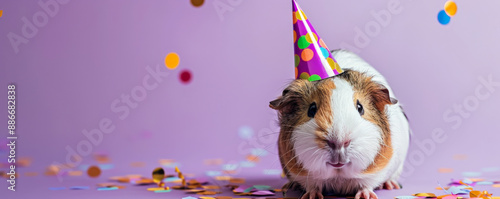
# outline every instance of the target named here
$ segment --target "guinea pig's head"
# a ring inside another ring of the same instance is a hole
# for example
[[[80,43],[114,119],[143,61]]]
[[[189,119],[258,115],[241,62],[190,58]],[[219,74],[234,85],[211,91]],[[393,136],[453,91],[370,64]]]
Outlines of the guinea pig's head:
[[[282,95],[270,103],[271,108],[278,110],[281,129],[279,140],[280,153],[283,167],[301,167],[299,168],[284,168],[298,175],[313,175],[323,178],[329,178],[337,176],[348,176],[353,177],[361,173],[373,173],[383,168],[389,161],[392,155],[392,150],[390,138],[390,130],[385,109],[386,104],[392,104],[389,92],[384,86],[373,81],[368,75],[355,71],[347,70],[340,75],[330,78],[312,82],[305,80],[295,80],[284,90]]]

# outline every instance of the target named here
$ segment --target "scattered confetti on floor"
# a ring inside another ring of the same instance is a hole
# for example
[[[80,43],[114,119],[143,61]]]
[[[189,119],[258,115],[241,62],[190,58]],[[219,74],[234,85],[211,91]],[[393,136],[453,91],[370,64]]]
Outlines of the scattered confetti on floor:
[[[398,196],[394,198],[399,199],[415,199],[419,198],[438,199],[456,199],[461,198],[465,199],[470,198],[470,199],[474,198],[487,199],[500,199],[500,197],[493,197],[493,194],[483,190],[479,188],[474,188],[475,186],[480,185],[484,185],[491,186],[495,187],[496,185],[500,185],[500,181],[486,181],[482,179],[468,179],[466,178],[462,180],[453,180],[449,183],[447,187],[441,187],[441,185],[435,189],[443,191],[437,194],[429,192],[417,193],[410,196]]]

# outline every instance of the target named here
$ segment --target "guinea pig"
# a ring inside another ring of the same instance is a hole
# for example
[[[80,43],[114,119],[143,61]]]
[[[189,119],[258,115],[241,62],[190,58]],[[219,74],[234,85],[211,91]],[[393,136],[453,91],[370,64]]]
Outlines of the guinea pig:
[[[295,80],[282,92],[282,96],[270,102],[270,107],[278,111],[280,130],[278,141],[279,157],[283,170],[289,181],[284,187],[291,186],[299,187],[305,192],[301,199],[323,198],[323,192],[332,193],[338,195],[355,195],[355,198],[377,199],[374,188],[399,189],[400,185],[397,181],[402,171],[409,145],[410,129],[408,120],[401,106],[384,77],[369,64],[353,53],[343,50],[336,50],[331,53],[345,72],[336,76],[321,80],[312,82],[300,79]]]

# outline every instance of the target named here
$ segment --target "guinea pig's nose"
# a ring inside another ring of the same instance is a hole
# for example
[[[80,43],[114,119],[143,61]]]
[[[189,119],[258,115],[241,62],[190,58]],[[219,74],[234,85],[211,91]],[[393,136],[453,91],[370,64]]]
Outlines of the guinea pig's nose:
[[[327,141],[328,146],[333,149],[335,150],[342,147],[345,148],[346,148],[350,145],[351,141],[352,140],[348,140],[346,141],[345,141],[341,143],[338,144],[333,141]]]

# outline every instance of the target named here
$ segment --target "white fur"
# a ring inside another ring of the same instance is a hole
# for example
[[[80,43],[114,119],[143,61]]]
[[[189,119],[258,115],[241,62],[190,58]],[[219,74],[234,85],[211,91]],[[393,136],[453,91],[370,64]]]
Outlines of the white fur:
[[[351,140],[350,147],[338,149],[339,158],[332,163],[346,163],[342,168],[336,168],[326,163],[332,161],[331,150],[319,148],[315,140],[315,132],[318,127],[314,118],[294,130],[292,137],[295,153],[298,160],[309,173],[305,176],[296,176],[292,174],[291,178],[302,185],[308,191],[328,191],[332,191],[342,194],[354,193],[363,189],[372,190],[385,182],[398,179],[403,167],[409,143],[409,124],[403,113],[399,103],[385,106],[390,126],[393,151],[392,158],[385,168],[373,174],[366,174],[362,173],[373,161],[381,146],[382,141],[380,128],[374,124],[362,118],[357,111],[353,103],[353,96],[354,92],[352,86],[344,80],[339,78],[334,78],[327,81],[334,81],[336,88],[332,91],[331,102],[333,125],[327,129],[328,138],[342,143],[347,140]],[[383,76],[366,62],[353,53],[346,51],[334,51],[333,56],[342,68],[363,72],[369,76],[373,76],[373,80],[383,85],[389,90],[391,98],[397,99]]]

